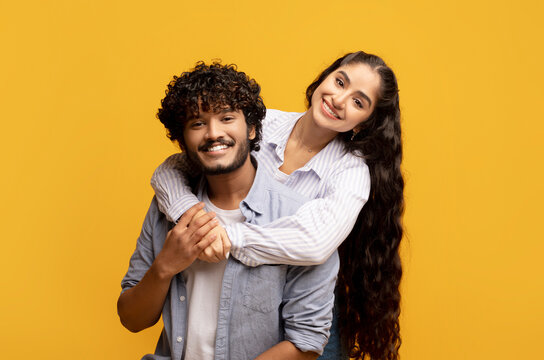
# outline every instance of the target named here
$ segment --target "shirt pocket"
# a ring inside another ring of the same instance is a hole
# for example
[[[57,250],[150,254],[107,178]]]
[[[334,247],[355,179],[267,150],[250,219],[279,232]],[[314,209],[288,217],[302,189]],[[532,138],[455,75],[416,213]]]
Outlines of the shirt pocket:
[[[248,308],[263,313],[268,313],[279,308],[281,304],[283,296],[283,288],[285,283],[285,279],[287,267],[286,265],[262,265],[257,267],[251,268],[248,276],[243,295],[243,305]]]

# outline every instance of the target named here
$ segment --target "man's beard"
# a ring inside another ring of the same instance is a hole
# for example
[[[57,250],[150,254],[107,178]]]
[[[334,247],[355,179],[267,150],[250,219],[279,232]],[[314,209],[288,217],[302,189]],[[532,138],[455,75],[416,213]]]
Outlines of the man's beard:
[[[218,165],[211,167],[205,166],[200,160],[196,152],[186,150],[188,158],[193,164],[201,170],[204,175],[217,175],[226,174],[234,171],[243,166],[247,159],[250,151],[250,147],[247,139],[239,144],[238,150],[234,159],[229,165]],[[220,139],[208,142],[198,148],[199,151],[203,151],[211,146],[211,144],[218,143],[230,146],[234,146],[236,142]]]

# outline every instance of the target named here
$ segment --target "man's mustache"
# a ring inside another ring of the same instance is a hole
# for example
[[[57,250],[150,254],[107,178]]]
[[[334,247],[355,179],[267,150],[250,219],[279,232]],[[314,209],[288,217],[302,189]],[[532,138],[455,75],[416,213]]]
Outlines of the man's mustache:
[[[229,146],[234,146],[235,144],[236,143],[232,140],[228,140],[221,138],[219,138],[215,140],[208,140],[207,142],[200,146],[198,148],[199,151],[206,151],[213,145],[217,145],[219,144]]]

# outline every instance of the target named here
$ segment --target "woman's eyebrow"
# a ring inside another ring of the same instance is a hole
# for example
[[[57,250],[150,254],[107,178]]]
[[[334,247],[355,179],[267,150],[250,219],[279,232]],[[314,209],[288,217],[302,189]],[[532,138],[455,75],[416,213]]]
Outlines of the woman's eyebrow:
[[[372,106],[372,102],[368,96],[363,92],[361,90],[357,90],[356,92],[359,96],[363,98],[368,102],[369,106]],[[339,70],[339,72],[345,79],[345,81],[349,84],[347,85],[351,84],[350,78],[349,77],[345,71]]]

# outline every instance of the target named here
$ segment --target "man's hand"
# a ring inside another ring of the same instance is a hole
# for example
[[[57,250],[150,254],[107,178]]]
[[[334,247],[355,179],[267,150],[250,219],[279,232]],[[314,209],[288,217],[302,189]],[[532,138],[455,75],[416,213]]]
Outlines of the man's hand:
[[[217,235],[213,233],[206,236],[209,232],[217,226],[219,222],[215,217],[215,213],[210,212],[197,218],[195,216],[203,207],[204,203],[200,203],[190,208],[178,221],[178,222],[168,233],[163,247],[161,251],[157,256],[155,260],[156,267],[161,275],[170,278],[182,271],[192,264],[199,254],[212,243],[216,239]]]
[[[202,251],[198,257],[200,260],[212,263],[217,263],[227,257],[231,247],[231,243],[225,230],[221,225],[218,225],[209,232],[206,236],[206,241],[208,237],[215,236],[215,240],[207,247]],[[199,210],[193,218],[193,220],[197,219],[201,216],[205,216],[206,212],[205,210]]]

